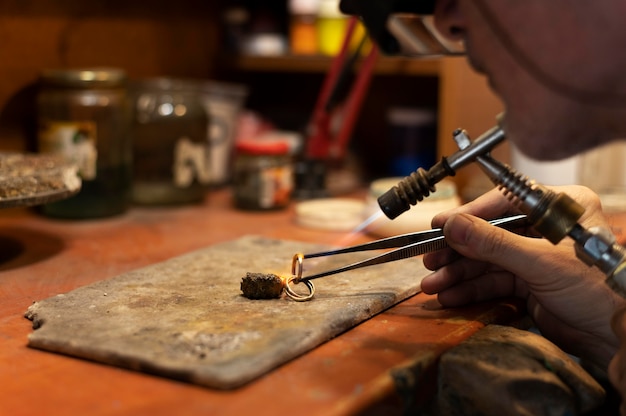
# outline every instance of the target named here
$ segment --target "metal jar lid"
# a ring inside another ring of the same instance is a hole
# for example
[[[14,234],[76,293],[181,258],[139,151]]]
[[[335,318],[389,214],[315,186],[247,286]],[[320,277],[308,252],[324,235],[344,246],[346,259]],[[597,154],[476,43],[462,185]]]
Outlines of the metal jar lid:
[[[87,88],[102,87],[100,88],[113,87],[119,87],[125,83],[127,76],[124,70],[117,68],[104,68],[60,69],[47,69],[42,71],[40,80],[46,85],[61,87]]]

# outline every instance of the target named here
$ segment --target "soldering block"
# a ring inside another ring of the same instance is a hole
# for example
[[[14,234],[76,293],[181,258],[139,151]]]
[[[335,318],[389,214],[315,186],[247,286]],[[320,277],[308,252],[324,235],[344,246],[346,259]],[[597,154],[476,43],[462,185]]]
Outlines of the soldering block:
[[[28,346],[62,354],[188,382],[214,389],[234,389],[252,381],[415,294],[419,292],[421,279],[429,271],[418,261],[397,261],[338,275],[318,286],[314,302],[292,302],[285,299],[249,300],[236,288],[248,271],[273,272],[282,277],[290,276],[288,260],[296,253],[313,253],[332,249],[328,245],[249,235],[213,245],[48,298],[32,304],[26,314],[36,329],[28,336]],[[307,264],[307,272],[312,274],[369,258],[371,253],[364,252],[329,258],[319,264],[312,262]]]

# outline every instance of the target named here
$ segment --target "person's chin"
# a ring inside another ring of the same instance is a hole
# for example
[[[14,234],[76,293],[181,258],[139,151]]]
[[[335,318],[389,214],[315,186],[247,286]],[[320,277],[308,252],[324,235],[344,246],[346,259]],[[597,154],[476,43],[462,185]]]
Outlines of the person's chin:
[[[554,145],[550,139],[541,139],[541,133],[525,125],[521,125],[510,119],[509,114],[505,112],[504,117],[501,121],[501,125],[506,133],[507,140],[515,145],[518,150],[527,157],[539,161],[557,160],[565,157],[561,153]]]
[[[530,142],[527,140],[515,140],[515,138],[510,137],[511,140],[522,154],[523,154],[527,157],[537,161],[556,161],[566,159],[578,153],[573,149],[569,149],[568,147],[558,146],[548,140],[542,141],[537,140]]]

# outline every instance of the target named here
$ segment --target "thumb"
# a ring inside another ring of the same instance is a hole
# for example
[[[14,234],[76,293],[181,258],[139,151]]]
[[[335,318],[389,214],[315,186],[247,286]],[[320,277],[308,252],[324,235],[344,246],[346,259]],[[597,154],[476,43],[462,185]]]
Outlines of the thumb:
[[[529,269],[540,266],[537,260],[545,249],[545,241],[538,239],[529,239],[492,225],[480,218],[467,214],[458,214],[449,218],[444,225],[444,233],[449,246],[465,257],[487,262],[501,267],[517,275],[529,275]]]

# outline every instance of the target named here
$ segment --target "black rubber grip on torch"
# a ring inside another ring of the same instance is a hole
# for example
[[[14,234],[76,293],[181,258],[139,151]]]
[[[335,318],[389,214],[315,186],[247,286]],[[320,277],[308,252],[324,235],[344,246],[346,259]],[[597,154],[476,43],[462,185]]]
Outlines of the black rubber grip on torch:
[[[450,167],[445,157],[426,172],[423,168],[419,168],[409,176],[400,181],[397,185],[391,188],[377,199],[380,208],[385,215],[392,220],[408,210],[419,201],[421,201],[432,193],[436,191],[435,184],[449,176],[454,176],[456,172]]]

